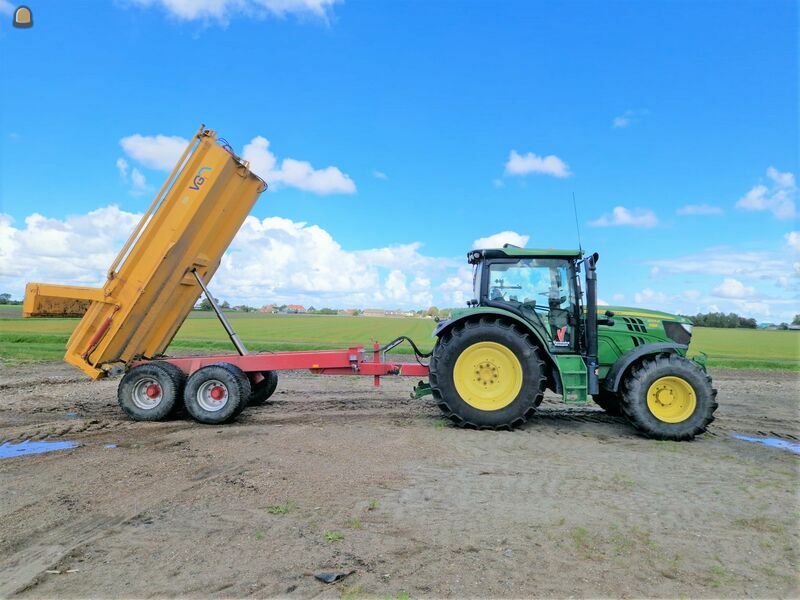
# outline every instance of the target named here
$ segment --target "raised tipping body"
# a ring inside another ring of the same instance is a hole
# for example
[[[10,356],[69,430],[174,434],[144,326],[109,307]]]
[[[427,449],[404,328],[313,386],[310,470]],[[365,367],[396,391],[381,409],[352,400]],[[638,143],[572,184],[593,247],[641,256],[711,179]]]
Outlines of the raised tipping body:
[[[217,269],[222,256],[265,186],[264,182],[250,171],[248,163],[235,155],[227,145],[220,144],[214,131],[201,128],[191,141],[184,154],[110,269],[106,283],[100,289],[32,283],[27,284],[23,310],[25,316],[73,316],[85,310],[85,314],[69,339],[65,360],[95,379],[103,377],[114,364],[126,364],[137,357],[154,357],[164,352],[200,295],[201,290],[190,270],[195,269],[205,282],[209,281]]]

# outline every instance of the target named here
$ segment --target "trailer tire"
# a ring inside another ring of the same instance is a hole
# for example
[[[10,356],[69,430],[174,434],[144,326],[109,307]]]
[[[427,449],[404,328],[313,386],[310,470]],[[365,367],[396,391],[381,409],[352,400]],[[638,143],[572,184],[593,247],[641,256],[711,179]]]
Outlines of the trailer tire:
[[[250,380],[244,372],[236,366],[228,363],[218,363],[203,367],[194,372],[188,379],[184,391],[184,404],[187,411],[193,418],[199,422],[207,424],[218,424],[230,422],[236,418],[246,406],[252,392]]]
[[[124,412],[133,419],[139,421],[158,421],[167,419],[181,402],[185,380],[183,372],[172,364],[159,361],[155,361],[135,366],[124,375],[118,386],[117,394],[119,403]]]
[[[660,440],[687,441],[706,431],[707,427],[714,419],[714,413],[718,406],[716,400],[717,390],[712,387],[711,377],[697,364],[683,356],[673,353],[666,353],[644,359],[634,367],[622,383],[622,410],[632,424],[649,437]]]
[[[499,319],[482,318],[458,324],[438,339],[430,365],[430,384],[435,401],[446,417],[459,427],[481,429],[512,429],[523,424],[531,417],[542,400],[545,383],[545,364],[540,358],[539,352],[528,334],[510,323]]]
[[[592,396],[594,403],[604,410],[608,414],[612,416],[622,416],[623,412],[621,406],[622,399],[618,393],[608,391],[601,389],[599,394]]]
[[[278,383],[278,374],[274,371],[265,371],[260,374],[265,378],[260,382],[253,385],[251,381],[252,392],[248,402],[248,406],[263,406],[276,390]]]

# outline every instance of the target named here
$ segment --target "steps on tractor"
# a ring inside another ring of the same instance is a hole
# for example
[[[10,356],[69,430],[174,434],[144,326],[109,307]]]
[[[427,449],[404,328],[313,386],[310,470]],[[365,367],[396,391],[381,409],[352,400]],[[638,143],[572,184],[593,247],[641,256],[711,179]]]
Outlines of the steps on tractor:
[[[584,405],[588,403],[587,384],[587,367],[582,357],[577,355],[555,355],[556,360],[560,374],[563,391],[563,399],[566,404],[577,405]]]

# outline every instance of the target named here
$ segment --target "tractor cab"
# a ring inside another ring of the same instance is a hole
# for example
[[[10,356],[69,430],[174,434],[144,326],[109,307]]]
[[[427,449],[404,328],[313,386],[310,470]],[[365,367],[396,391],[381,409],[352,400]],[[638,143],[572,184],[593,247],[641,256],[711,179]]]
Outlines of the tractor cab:
[[[470,305],[507,310],[525,319],[547,341],[550,351],[555,353],[576,352],[581,350],[581,290],[578,276],[579,264],[582,255],[580,250],[524,249],[508,246],[501,249],[471,251],[468,255],[469,262],[474,265],[473,283],[475,296]]]

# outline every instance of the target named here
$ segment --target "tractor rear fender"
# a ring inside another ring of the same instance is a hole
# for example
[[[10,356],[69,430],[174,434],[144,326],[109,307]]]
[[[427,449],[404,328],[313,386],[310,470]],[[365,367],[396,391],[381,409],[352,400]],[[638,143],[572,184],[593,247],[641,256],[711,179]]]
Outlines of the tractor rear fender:
[[[675,352],[684,356],[689,346],[675,343],[667,342],[664,343],[652,343],[639,346],[631,350],[619,357],[609,370],[602,382],[602,388],[612,392],[617,392],[621,382],[625,374],[634,363],[645,357],[666,352]]]
[[[520,326],[524,331],[532,336],[535,344],[541,352],[541,356],[547,365],[547,387],[559,394],[562,393],[561,377],[557,376],[558,370],[555,360],[550,352],[549,345],[543,340],[541,336],[527,321],[511,312],[498,308],[478,307],[466,313],[439,323],[433,333],[435,337],[440,337],[457,325],[470,321],[474,321],[483,317],[492,316]]]

